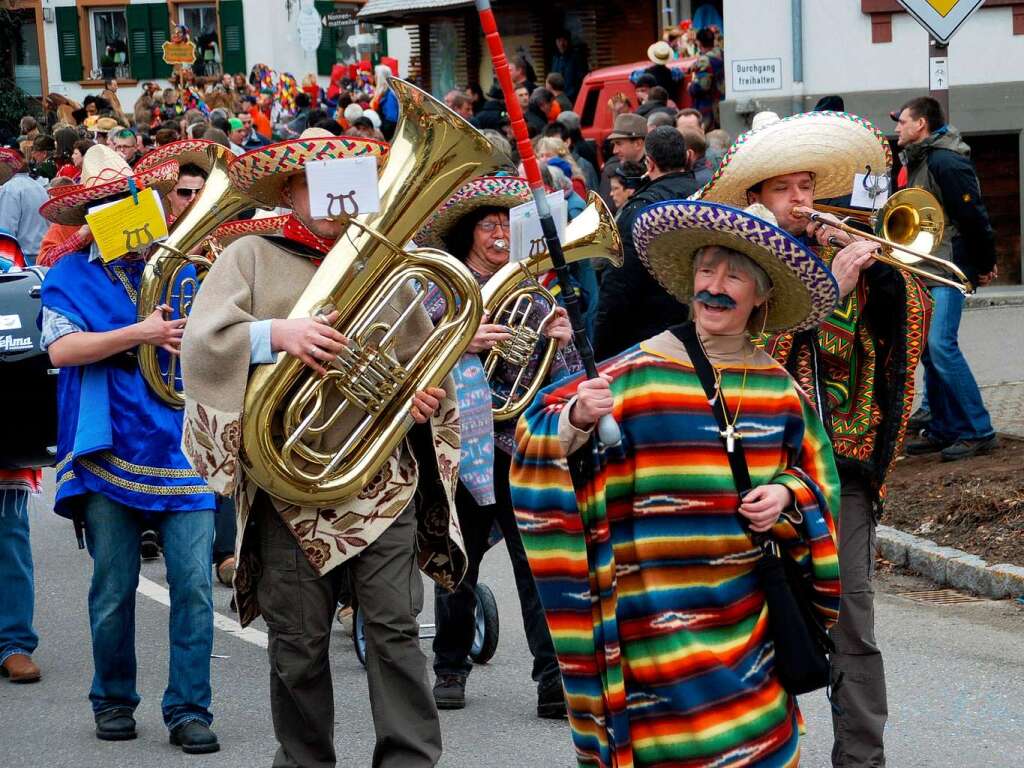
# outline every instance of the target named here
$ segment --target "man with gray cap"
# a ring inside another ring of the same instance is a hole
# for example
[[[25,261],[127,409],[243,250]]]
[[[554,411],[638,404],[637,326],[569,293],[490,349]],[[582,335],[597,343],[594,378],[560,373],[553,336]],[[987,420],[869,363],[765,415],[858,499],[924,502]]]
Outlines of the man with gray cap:
[[[645,156],[644,142],[648,132],[646,118],[633,113],[619,114],[615,119],[612,132],[607,137],[612,144],[614,157],[606,160],[601,177],[599,194],[614,212],[615,208],[610,195],[611,178],[620,164],[628,161],[643,164]]]

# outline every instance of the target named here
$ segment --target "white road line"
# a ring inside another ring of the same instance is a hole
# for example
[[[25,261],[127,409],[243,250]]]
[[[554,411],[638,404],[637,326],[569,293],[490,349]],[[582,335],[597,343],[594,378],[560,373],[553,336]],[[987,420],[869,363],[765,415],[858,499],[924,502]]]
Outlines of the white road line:
[[[215,628],[219,629],[239,639],[265,649],[268,647],[268,638],[266,633],[251,627],[242,628],[237,620],[215,612],[213,616]],[[161,585],[148,579],[140,574],[137,592],[169,607],[170,599],[168,590]]]

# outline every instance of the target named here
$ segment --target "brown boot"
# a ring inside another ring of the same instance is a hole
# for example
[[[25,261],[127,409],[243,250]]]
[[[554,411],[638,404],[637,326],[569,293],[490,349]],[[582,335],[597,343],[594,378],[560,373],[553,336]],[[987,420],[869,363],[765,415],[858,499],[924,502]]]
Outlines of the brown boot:
[[[28,654],[16,653],[8,657],[0,667],[0,675],[9,678],[11,682],[21,684],[38,682],[41,678],[41,671]]]

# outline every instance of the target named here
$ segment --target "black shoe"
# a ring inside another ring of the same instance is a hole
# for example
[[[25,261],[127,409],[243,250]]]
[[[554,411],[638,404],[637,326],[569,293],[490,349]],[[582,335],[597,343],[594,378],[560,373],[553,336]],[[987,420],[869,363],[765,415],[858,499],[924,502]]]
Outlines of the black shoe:
[[[567,715],[566,705],[560,676],[553,680],[539,684],[538,690],[537,717],[547,719],[565,719]]]
[[[142,560],[152,560],[160,557],[162,550],[159,544],[158,535],[155,530],[145,530],[141,533],[140,540],[140,551]]]
[[[920,439],[905,446],[905,453],[909,456],[925,455],[932,453],[938,453],[951,446],[953,442],[937,438],[926,429],[921,432]]]
[[[466,677],[455,674],[440,674],[437,678],[433,691],[434,700],[438,709],[445,710],[463,709],[466,703],[465,694]]]
[[[169,740],[171,745],[181,747],[185,754],[201,754],[219,752],[220,746],[217,738],[208,725],[198,720],[191,720],[173,729],[170,734]]]
[[[931,415],[929,411],[919,407],[909,418],[907,426],[907,432],[913,434],[919,434],[921,430],[927,428],[931,421]]]
[[[125,708],[118,708],[99,713],[95,717],[97,739],[108,741],[114,741],[131,740],[137,738],[136,723],[131,709]]]
[[[989,452],[995,448],[998,444],[996,434],[988,437],[971,440],[959,440],[955,442],[941,451],[942,461],[954,461],[968,458]]]

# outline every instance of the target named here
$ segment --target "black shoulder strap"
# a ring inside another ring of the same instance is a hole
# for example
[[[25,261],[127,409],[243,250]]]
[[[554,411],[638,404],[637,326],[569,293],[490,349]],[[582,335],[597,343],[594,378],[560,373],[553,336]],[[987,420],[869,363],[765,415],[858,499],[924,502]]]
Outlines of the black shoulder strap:
[[[724,434],[729,422],[729,413],[724,399],[719,395],[712,366],[699,342],[694,324],[690,322],[671,328],[671,332],[684,344],[696,374],[701,383],[720,430],[720,437],[727,454],[736,487],[741,498],[752,486],[741,439],[736,439],[730,452]]]

